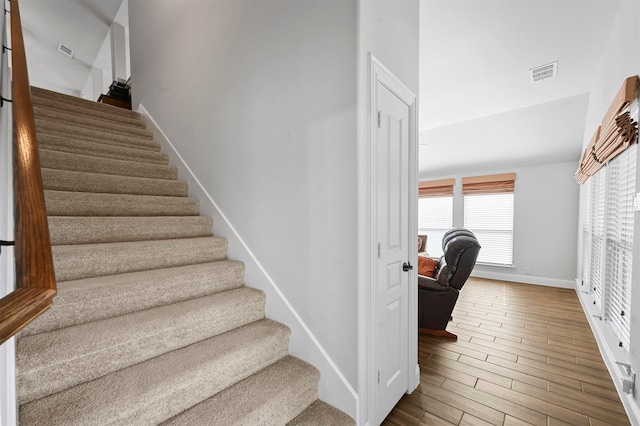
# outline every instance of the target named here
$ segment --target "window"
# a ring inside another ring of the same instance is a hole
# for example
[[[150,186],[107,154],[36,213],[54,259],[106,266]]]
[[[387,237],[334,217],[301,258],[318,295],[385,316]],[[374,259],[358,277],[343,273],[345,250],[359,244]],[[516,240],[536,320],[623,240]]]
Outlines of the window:
[[[618,339],[622,347],[628,351],[630,336],[630,319],[634,221],[633,201],[636,189],[637,145],[633,145],[593,174],[582,187],[583,195],[582,225],[583,243],[582,272],[581,276],[584,285],[588,287],[593,302],[602,313],[604,319]]]
[[[582,238],[582,261],[581,278],[582,286],[587,285],[587,287],[582,289],[584,292],[587,289],[590,281],[591,269],[591,249],[592,245],[591,236],[591,231],[592,221],[591,216],[592,190],[591,188],[593,179],[589,179],[586,183],[581,186],[581,198],[582,226],[581,230]]]
[[[629,352],[633,253],[634,241],[634,199],[636,195],[637,164],[638,110],[637,94],[638,76],[633,76],[626,79],[602,121],[583,153],[576,175],[577,182],[583,185],[581,189],[582,200],[581,211],[583,250],[581,273],[582,285],[588,289],[599,318],[603,320],[617,338],[620,346]]]
[[[595,304],[601,306],[602,292],[603,270],[604,261],[603,257],[605,240],[605,191],[606,175],[607,169],[603,167],[591,180],[591,201],[590,206],[591,228],[590,237],[591,243],[590,266],[590,277],[589,288]]]
[[[506,173],[493,175],[469,177],[462,178],[462,191],[464,198],[464,227],[470,229],[476,236],[482,248],[478,256],[477,263],[512,266],[513,261],[514,197],[516,173]]]
[[[464,195],[464,226],[474,232],[482,248],[477,259],[477,263],[483,263],[501,265],[513,265],[513,234],[514,192],[509,193]]]
[[[427,243],[426,252],[432,257],[440,257],[443,253],[441,243],[444,232],[451,228],[453,224],[453,188],[456,180],[452,178],[450,179],[444,179],[419,182],[419,189],[418,212],[418,235],[427,235]]]
[[[443,196],[441,197],[427,197],[418,199],[418,233],[421,235],[425,234],[428,236],[426,252],[433,257],[440,257],[443,253],[441,244],[443,233],[452,227],[453,219],[453,196]]]
[[[624,348],[628,351],[630,336],[631,284],[633,249],[634,220],[633,199],[635,194],[637,145],[633,145],[609,163],[607,167],[606,192],[606,252],[604,302],[604,318],[612,328]]]

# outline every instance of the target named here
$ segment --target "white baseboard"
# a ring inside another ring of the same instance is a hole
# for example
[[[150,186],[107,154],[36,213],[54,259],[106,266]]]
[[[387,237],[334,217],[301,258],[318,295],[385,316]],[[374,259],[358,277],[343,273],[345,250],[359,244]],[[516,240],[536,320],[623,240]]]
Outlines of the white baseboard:
[[[161,144],[164,153],[169,155],[171,164],[178,167],[178,178],[188,183],[189,195],[200,200],[200,214],[213,218],[215,234],[224,237],[228,240],[228,257],[243,261],[245,265],[245,280],[250,286],[264,291],[267,296],[267,317],[287,325],[291,330],[290,353],[316,367],[320,372],[320,381],[318,386],[319,398],[350,415],[356,420],[359,403],[359,396],[305,323],[290,303],[230,221],[198,179],[178,151],[141,103],[137,109],[149,124],[149,128],[154,132],[155,140]]]
[[[575,288],[575,284],[573,280],[568,280],[549,278],[530,275],[513,274],[481,270],[474,269],[471,275],[472,277],[483,278],[507,281],[521,283],[531,284],[562,288]]]
[[[408,393],[411,393],[417,389],[421,382],[420,371],[420,366],[421,365],[417,364],[415,370],[415,380],[416,386]]]

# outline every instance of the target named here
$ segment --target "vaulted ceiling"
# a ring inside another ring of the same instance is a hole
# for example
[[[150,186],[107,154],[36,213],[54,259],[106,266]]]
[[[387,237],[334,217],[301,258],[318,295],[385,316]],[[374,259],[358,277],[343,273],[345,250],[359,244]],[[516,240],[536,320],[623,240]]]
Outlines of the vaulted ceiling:
[[[451,173],[500,169],[562,161],[578,161],[581,149],[590,84],[601,58],[619,8],[619,0],[421,0],[420,69],[420,176],[441,176]],[[557,77],[530,84],[529,69],[558,61]]]

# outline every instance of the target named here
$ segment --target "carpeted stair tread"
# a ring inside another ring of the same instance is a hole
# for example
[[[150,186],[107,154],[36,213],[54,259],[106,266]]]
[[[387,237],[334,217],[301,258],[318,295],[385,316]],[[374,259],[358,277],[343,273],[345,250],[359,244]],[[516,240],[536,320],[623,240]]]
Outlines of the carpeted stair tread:
[[[86,193],[44,190],[45,202],[48,216],[190,216],[198,214],[199,205],[198,200],[188,197],[176,197],[118,194]]]
[[[257,321],[264,318],[264,292],[246,287],[154,308],[32,336],[22,337],[18,340],[18,355],[16,363],[18,387],[21,391],[18,396],[21,404],[59,392],[76,385],[90,381],[119,370]]]
[[[53,137],[70,141],[63,145],[68,146],[78,145],[82,148],[82,143],[89,143],[103,145],[110,147],[120,147],[143,151],[153,152],[157,155],[167,156],[161,153],[161,145],[152,140],[129,138],[109,138],[99,137],[61,131],[54,129],[49,129],[40,127],[36,129],[38,144],[46,142],[41,140],[45,137]]]
[[[284,426],[317,399],[317,387],[319,376],[317,369],[305,362],[289,355],[270,366],[208,399],[162,424],[162,426],[207,425],[219,425],[232,426],[255,425]]]
[[[124,242],[183,238],[204,237],[212,235],[212,219],[204,216],[159,216],[131,217],[49,216],[48,219],[51,245],[89,244],[119,242]]]
[[[183,181],[140,177],[112,175],[98,173],[82,172],[66,170],[42,168],[43,189],[48,190],[103,193],[120,194],[186,197],[188,193],[187,183]]]
[[[326,403],[320,400],[317,400],[312,404],[303,412],[287,425],[290,426],[316,426],[320,425],[325,426],[355,426],[355,421],[345,413]]]
[[[56,281],[64,281],[140,271],[201,263],[213,262],[226,259],[227,240],[219,237],[201,237],[195,238],[164,240],[97,244],[52,246]]]
[[[113,141],[123,144],[127,144],[133,147],[140,147],[145,146],[156,147],[157,143],[151,138],[134,135],[122,134],[111,132],[106,129],[96,129],[58,121],[49,119],[45,117],[35,117],[36,133],[47,133],[62,136],[76,137],[81,139]]]
[[[41,167],[44,168],[108,174],[123,176],[141,177],[163,179],[177,179],[177,170],[167,165],[140,163],[133,161],[110,159],[78,154],[74,154],[57,151],[52,151],[44,149],[39,149],[39,154]]]
[[[98,277],[58,282],[58,293],[52,306],[22,331],[21,336],[31,335],[138,311],[209,295],[244,286],[244,263],[236,261],[223,260],[213,262]]]
[[[114,114],[111,108],[105,111],[101,109],[99,110],[86,108],[82,106],[78,106],[72,103],[64,102],[57,100],[34,96],[32,99],[33,106],[36,107],[69,114],[73,114],[96,118],[111,122],[116,122],[122,125],[127,125],[140,127],[146,129],[146,122],[139,116],[133,116],[129,117],[121,114]]]
[[[68,125],[83,127],[96,130],[104,130],[118,134],[144,138],[153,138],[153,132],[147,130],[145,126],[137,125],[132,125],[115,120],[106,120],[102,118],[95,117],[88,115],[64,111],[60,111],[36,105],[33,105],[34,115],[37,119],[50,120],[66,123]],[[140,119],[140,124],[145,124]]]
[[[28,425],[66,426],[81,425],[154,425],[170,418],[268,366],[287,355],[290,331],[286,326],[269,320],[262,320],[171,352],[55,394],[21,405],[19,412],[21,424]]]
[[[141,148],[131,148],[130,145],[107,144],[103,142],[94,142],[71,138],[52,135],[44,133],[38,133],[38,148],[51,151],[59,151],[67,153],[122,160],[165,165],[169,165],[169,160],[167,155],[157,151]]]
[[[140,114],[137,112],[113,106],[84,99],[69,95],[63,94],[45,89],[31,86],[31,90],[32,98],[49,99],[68,104],[81,107],[87,109],[125,117],[130,117],[139,118]]]

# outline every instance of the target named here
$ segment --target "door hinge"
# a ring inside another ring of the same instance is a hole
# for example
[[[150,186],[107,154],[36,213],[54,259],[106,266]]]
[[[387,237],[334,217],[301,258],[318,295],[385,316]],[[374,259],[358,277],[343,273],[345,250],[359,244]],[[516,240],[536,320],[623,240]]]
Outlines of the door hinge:
[[[377,124],[378,128],[381,128],[381,121],[382,123],[381,116],[381,111],[378,111],[377,116]]]
[[[378,370],[377,379],[377,384],[380,384],[380,370]]]
[[[379,241],[377,248],[378,253],[378,257],[380,260],[381,256],[381,244]]]

